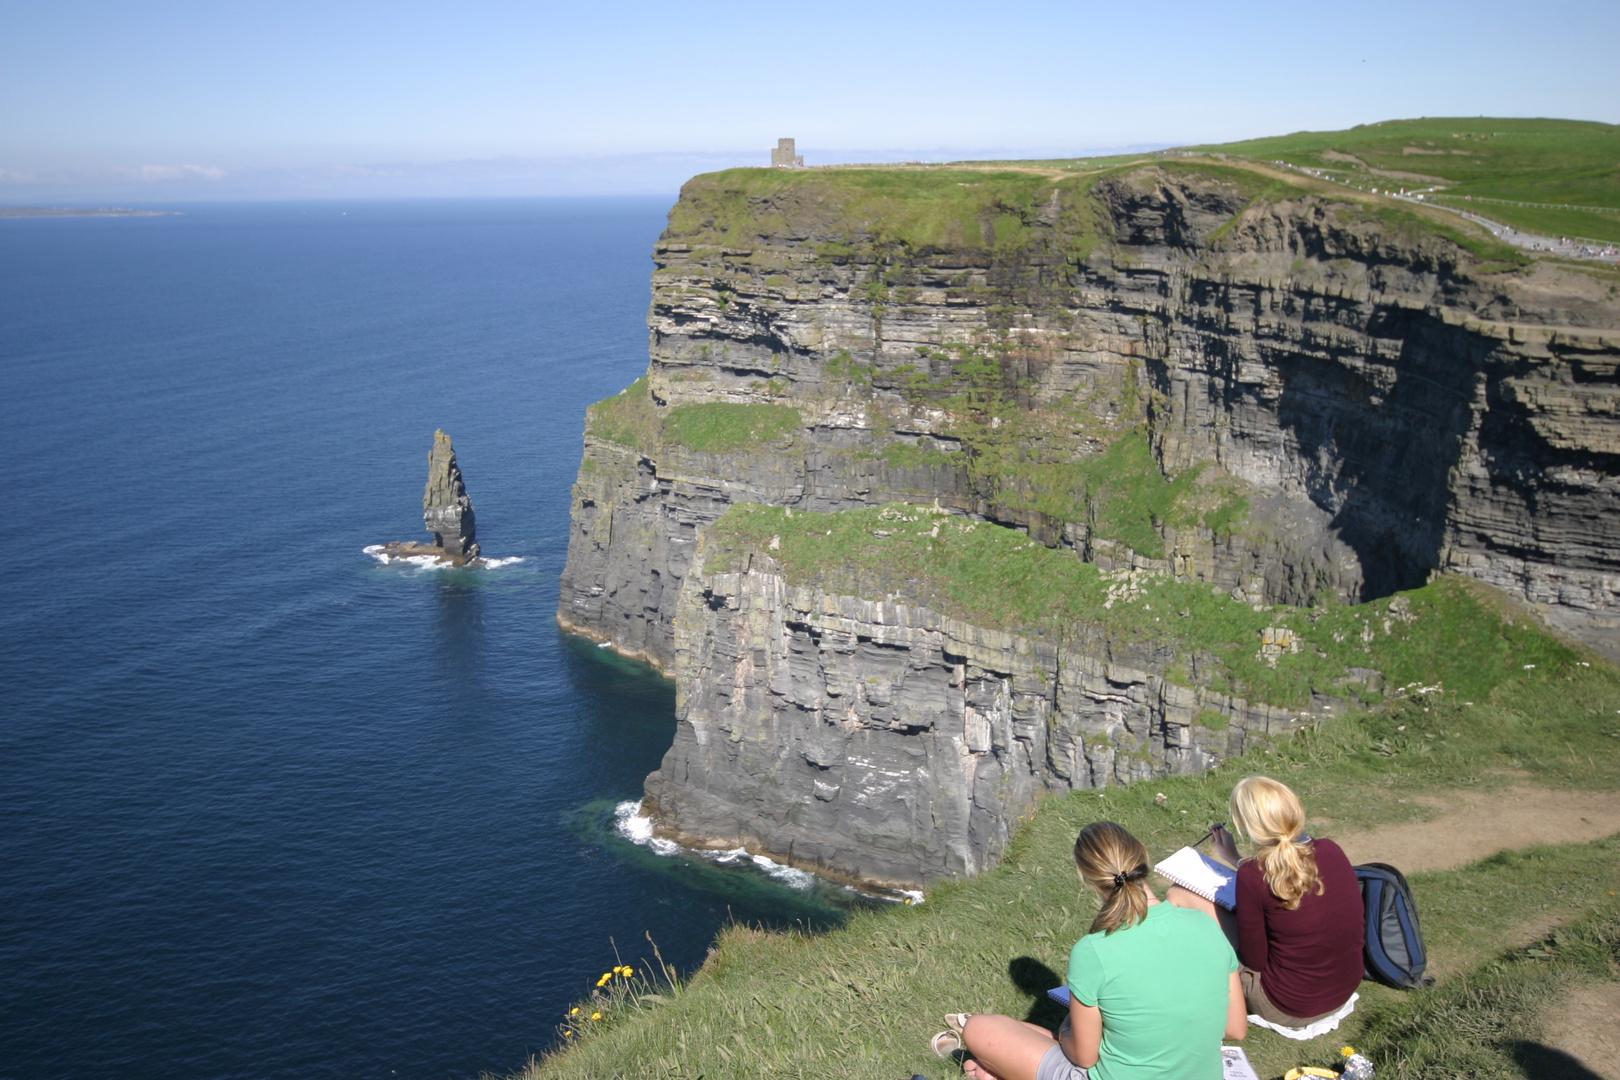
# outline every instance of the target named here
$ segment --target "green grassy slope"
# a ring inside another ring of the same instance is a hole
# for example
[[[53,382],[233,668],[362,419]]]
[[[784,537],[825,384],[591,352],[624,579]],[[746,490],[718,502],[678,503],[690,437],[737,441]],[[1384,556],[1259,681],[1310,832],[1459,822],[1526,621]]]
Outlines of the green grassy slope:
[[[1620,240],[1620,126],[1591,122],[1546,119],[1428,118],[1368,124],[1337,132],[1301,132],[1283,136],[1194,148],[1318,169],[1363,185],[1419,187],[1442,182],[1446,191],[1436,201],[1469,209],[1527,230]],[[1555,209],[1562,206],[1593,207],[1589,210]],[[1403,175],[1382,177],[1372,170]]]
[[[1140,574],[1128,583],[1069,552],[1037,544],[1015,530],[904,505],[831,514],[793,514],[779,508],[740,503],[712,526],[707,537],[710,573],[740,567],[747,552],[771,549],[790,580],[876,599],[898,592],[953,617],[1089,647],[1149,644],[1157,656],[1168,650],[1186,664],[1196,652],[1218,669],[1215,689],[1285,707],[1303,707],[1313,691],[1380,701],[1383,694],[1350,687],[1351,667],[1382,671],[1387,689],[1439,683],[1465,700],[1481,699],[1507,677],[1549,678],[1582,662],[1585,655],[1494,605],[1491,592],[1462,579],[1446,578],[1405,594],[1360,605],[1301,608],[1243,604],[1207,586]],[[1282,655],[1273,668],[1260,657],[1261,632],[1267,628],[1291,629],[1300,638],[1300,651]],[[1185,679],[1185,669],[1172,663],[1167,677]]]
[[[524,1076],[709,1078],[958,1076],[957,1067],[933,1058],[925,1046],[947,1011],[994,1011],[1054,1022],[1043,991],[1060,982],[1069,946],[1084,933],[1095,906],[1074,878],[1071,849],[1075,832],[1091,819],[1118,820],[1142,839],[1155,859],[1192,840],[1209,821],[1221,820],[1232,782],[1253,770],[1277,775],[1298,789],[1320,831],[1328,835],[1431,815],[1413,796],[1523,784],[1610,790],[1620,787],[1620,674],[1595,666],[1515,675],[1470,707],[1450,693],[1330,722],[1251,759],[1228,762],[1213,773],[1049,800],[1015,838],[1001,866],[979,878],[938,888],[919,906],[856,914],[843,928],[820,935],[764,933],[741,926],[724,932],[712,960],[690,981],[672,986],[638,962],[638,976],[588,997],[596,972],[581,973],[581,1014],[558,1018],[564,1052],[531,1068]],[[1330,1065],[1346,1040],[1368,1051],[1384,1078],[1519,1075],[1514,1054],[1538,1033],[1539,1016],[1558,988],[1620,972],[1620,841],[1612,839],[1497,855],[1457,870],[1412,876],[1434,962],[1450,974],[1434,990],[1408,995],[1364,982],[1360,1007],[1337,1033],[1302,1044],[1256,1029],[1244,1044],[1264,1077],[1275,1077],[1294,1064]],[[1555,939],[1533,944],[1519,936],[1526,920],[1557,915],[1568,923]]]

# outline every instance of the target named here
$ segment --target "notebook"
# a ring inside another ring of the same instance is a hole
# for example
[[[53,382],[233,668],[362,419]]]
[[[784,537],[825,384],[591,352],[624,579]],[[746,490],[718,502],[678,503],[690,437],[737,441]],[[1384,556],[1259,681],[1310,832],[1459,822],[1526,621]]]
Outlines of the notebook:
[[[1189,847],[1183,847],[1156,865],[1154,869],[1170,881],[1229,910],[1236,909],[1236,871]]]
[[[1222,1046],[1221,1051],[1223,1070],[1223,1080],[1260,1080],[1242,1048],[1233,1046]]]

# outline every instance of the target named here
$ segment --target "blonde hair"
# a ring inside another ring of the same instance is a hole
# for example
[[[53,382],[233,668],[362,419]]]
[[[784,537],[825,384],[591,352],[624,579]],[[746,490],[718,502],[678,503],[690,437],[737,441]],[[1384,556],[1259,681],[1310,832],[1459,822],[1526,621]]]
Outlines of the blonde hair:
[[[1243,778],[1233,789],[1229,804],[1234,824],[1257,844],[1256,858],[1268,886],[1286,910],[1297,910],[1302,897],[1313,890],[1319,896],[1325,891],[1314,856],[1314,841],[1304,833],[1305,816],[1302,804],[1295,792],[1284,784],[1268,777],[1255,775]]]
[[[1140,886],[1148,875],[1148,857],[1146,849],[1133,835],[1116,823],[1103,821],[1089,824],[1082,829],[1075,843],[1075,862],[1081,878],[1102,896],[1103,903],[1088,932],[1109,933],[1135,925],[1146,917],[1148,907],[1146,891]]]

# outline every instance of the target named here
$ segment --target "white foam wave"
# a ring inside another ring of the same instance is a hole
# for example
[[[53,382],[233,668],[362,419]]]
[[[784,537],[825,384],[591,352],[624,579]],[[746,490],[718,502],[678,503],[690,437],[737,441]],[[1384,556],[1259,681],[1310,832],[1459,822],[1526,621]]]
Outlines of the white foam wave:
[[[752,861],[769,876],[795,889],[806,890],[812,887],[815,879],[813,875],[806,871],[779,863],[764,856],[752,856]]]
[[[641,804],[636,801],[623,801],[614,807],[615,827],[620,834],[633,843],[647,847],[660,856],[671,856],[681,851],[680,847],[672,841],[654,836],[652,819],[641,814]],[[751,855],[743,848],[722,850],[702,850],[689,852],[723,865],[729,865],[745,861],[750,862],[774,879],[796,889],[807,890],[814,884],[815,878],[811,873],[779,863],[764,856]]]
[[[497,569],[525,561],[525,557],[516,556],[497,559],[491,559],[487,558],[480,560],[480,567],[487,569]]]
[[[674,842],[654,836],[652,819],[640,813],[640,803],[636,801],[625,801],[616,805],[614,812],[617,830],[627,839],[636,844],[647,847],[657,855],[670,856],[678,853],[679,847]]]
[[[449,569],[449,564],[442,561],[437,556],[425,555],[398,557],[388,554],[385,549],[385,545],[370,545],[363,548],[363,552],[385,565],[400,563],[410,564],[420,569]]]

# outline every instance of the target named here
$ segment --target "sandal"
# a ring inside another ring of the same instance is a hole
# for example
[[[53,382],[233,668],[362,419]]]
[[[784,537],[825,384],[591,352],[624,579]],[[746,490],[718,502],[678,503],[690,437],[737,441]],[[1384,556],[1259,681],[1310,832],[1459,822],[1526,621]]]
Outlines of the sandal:
[[[965,1048],[960,1034],[955,1031],[948,1030],[939,1032],[930,1040],[930,1047],[939,1058],[948,1060],[953,1058],[956,1052]]]
[[[972,1014],[960,1013],[954,1013],[945,1015],[945,1021],[949,1030],[959,1035],[963,1033],[967,1022]]]

